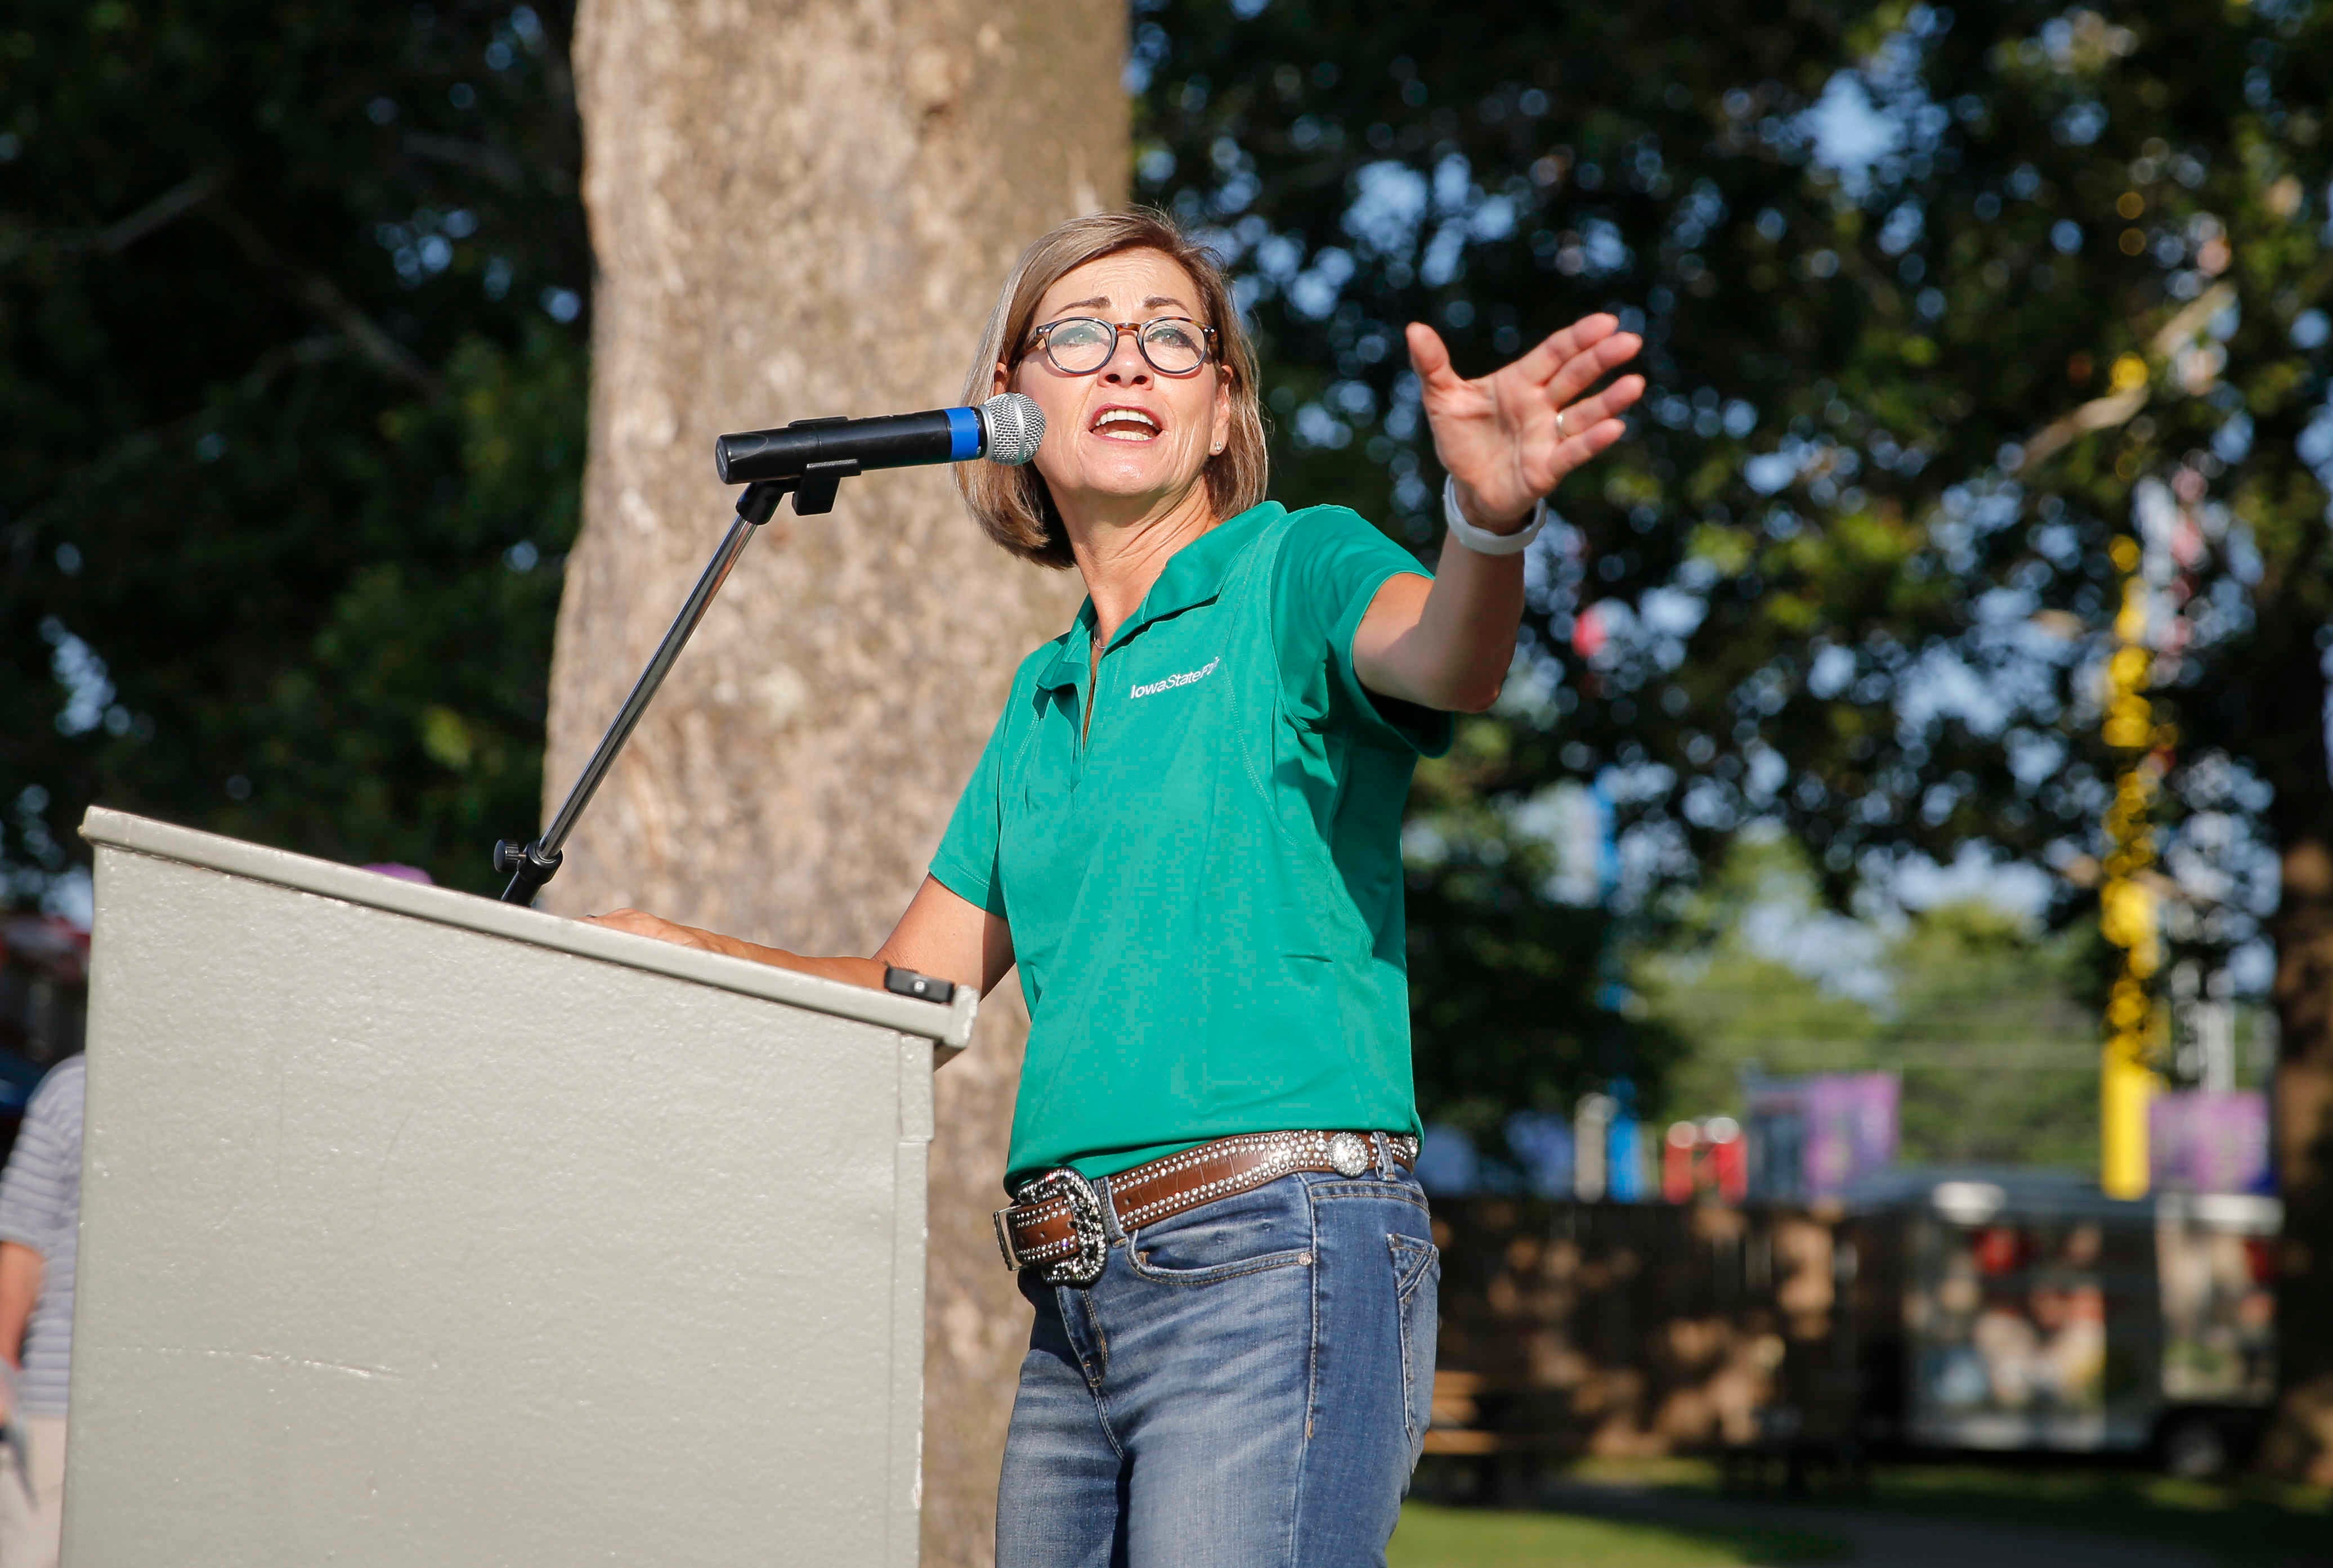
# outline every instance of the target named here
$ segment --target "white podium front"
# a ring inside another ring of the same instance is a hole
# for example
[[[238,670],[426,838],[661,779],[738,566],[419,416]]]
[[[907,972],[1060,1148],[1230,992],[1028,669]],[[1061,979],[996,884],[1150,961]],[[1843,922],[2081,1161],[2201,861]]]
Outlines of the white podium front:
[[[935,1064],[969,1040],[973,998],[944,1007],[660,943],[98,808],[82,828],[97,849],[82,1243],[72,1377],[64,1561],[68,1568],[452,1568],[456,1565],[913,1564],[917,1557],[926,1164]]]

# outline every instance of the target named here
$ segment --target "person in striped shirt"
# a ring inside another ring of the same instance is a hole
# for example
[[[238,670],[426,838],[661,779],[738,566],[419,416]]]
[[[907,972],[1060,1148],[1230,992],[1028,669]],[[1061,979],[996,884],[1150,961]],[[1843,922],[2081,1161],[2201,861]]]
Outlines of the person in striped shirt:
[[[51,1070],[34,1092],[0,1184],[0,1352],[14,1369],[5,1443],[0,1443],[0,1568],[54,1568],[59,1560],[85,1090],[85,1057],[76,1053]]]

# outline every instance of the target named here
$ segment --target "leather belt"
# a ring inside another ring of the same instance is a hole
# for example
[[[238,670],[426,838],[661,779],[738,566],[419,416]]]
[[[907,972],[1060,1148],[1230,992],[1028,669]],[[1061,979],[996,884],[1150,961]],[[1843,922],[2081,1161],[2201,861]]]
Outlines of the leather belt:
[[[1406,1168],[1415,1164],[1418,1147],[1414,1137],[1371,1132],[1292,1130],[1236,1135],[1215,1140],[1109,1177],[1109,1205],[1123,1234],[1294,1173],[1324,1171],[1359,1178],[1387,1159]],[[1020,1188],[1018,1203],[994,1212],[994,1225],[1005,1265],[1013,1271],[1040,1266],[1048,1284],[1089,1285],[1101,1275],[1109,1245],[1099,1195],[1084,1177],[1066,1167],[1045,1172]]]

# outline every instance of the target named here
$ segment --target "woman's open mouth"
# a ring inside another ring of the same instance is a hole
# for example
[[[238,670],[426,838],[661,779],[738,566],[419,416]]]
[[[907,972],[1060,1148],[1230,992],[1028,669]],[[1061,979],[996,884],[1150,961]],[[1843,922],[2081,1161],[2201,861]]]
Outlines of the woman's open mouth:
[[[1158,419],[1143,410],[1127,406],[1114,406],[1101,409],[1089,427],[1092,432],[1108,439],[1128,442],[1144,442],[1156,439],[1162,431]]]

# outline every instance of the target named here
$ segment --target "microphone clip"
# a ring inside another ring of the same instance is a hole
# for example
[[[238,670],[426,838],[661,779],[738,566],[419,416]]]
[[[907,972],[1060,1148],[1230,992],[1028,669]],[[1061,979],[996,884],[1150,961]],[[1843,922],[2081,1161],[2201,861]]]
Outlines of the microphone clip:
[[[833,511],[840,482],[863,472],[859,459],[856,457],[808,463],[798,476],[754,481],[747,485],[737,504],[738,515],[757,526],[768,520],[780,498],[788,494],[794,495],[794,510],[798,515],[825,515]],[[790,422],[789,430],[850,423],[845,417],[822,417]]]
[[[738,517],[755,528],[768,521],[785,495],[792,494],[797,515],[830,514],[835,505],[840,482],[863,471],[855,458],[809,464],[804,474],[796,479],[756,481],[744,486],[735,505]]]
[[[861,464],[853,458],[810,463],[794,486],[794,509],[799,516],[831,513],[841,480],[860,475]]]

